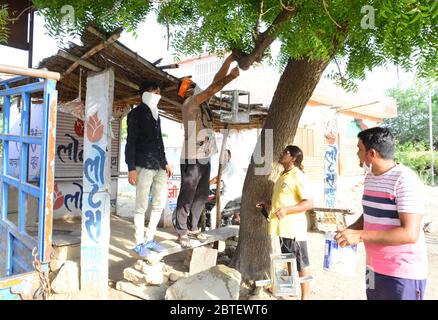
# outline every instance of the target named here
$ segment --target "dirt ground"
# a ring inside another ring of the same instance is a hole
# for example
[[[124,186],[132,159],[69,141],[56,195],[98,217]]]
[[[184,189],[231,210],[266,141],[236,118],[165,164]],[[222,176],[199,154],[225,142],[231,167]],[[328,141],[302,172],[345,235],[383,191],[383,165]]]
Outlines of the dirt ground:
[[[322,300],[361,300],[366,299],[365,290],[365,254],[363,244],[358,245],[358,261],[355,274],[350,276],[346,276],[323,270],[323,262],[325,245],[324,234],[310,231],[308,241],[308,247],[312,274],[314,279],[311,283],[311,299]],[[131,249],[134,245],[132,216],[134,203],[134,197],[130,195],[124,195],[118,198],[118,214],[123,217],[113,216],[111,223],[110,264],[109,275],[110,281],[109,300],[137,300],[139,299],[115,289],[115,283],[123,278],[123,269],[132,266],[136,260],[132,255]],[[426,187],[426,207],[425,222],[432,222],[432,233],[426,233],[429,263],[429,275],[425,295],[425,300],[438,300],[438,274],[434,271],[438,270],[438,230],[436,226],[438,221],[438,187]],[[357,214],[348,217],[347,223],[353,223],[361,212],[361,199],[363,187],[360,177],[345,179],[338,184],[338,200],[335,207],[349,209]],[[166,257],[164,262],[176,270],[182,272],[187,272],[188,268],[182,264],[186,256],[184,252]],[[158,228],[157,240],[177,239],[174,230]],[[85,295],[80,293],[72,295],[52,295],[51,299],[91,299]],[[275,299],[264,291],[258,298],[265,299]],[[316,206],[321,206],[321,199],[316,196]],[[241,299],[248,299],[248,296],[242,296]]]

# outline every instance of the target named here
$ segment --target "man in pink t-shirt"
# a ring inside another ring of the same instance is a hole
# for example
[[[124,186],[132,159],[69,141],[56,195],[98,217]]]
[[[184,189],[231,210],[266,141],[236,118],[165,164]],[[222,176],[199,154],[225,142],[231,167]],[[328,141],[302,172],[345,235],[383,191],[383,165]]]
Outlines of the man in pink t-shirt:
[[[342,246],[347,245],[353,245],[364,242],[366,252],[367,276],[367,299],[372,300],[423,300],[427,274],[427,253],[423,225],[424,204],[423,199],[423,185],[415,172],[405,166],[398,164],[394,161],[394,137],[387,128],[374,127],[363,131],[358,134],[358,155],[361,166],[365,169],[366,173],[362,202],[363,206],[363,215],[353,224],[343,230],[338,230],[336,237],[337,242]]]

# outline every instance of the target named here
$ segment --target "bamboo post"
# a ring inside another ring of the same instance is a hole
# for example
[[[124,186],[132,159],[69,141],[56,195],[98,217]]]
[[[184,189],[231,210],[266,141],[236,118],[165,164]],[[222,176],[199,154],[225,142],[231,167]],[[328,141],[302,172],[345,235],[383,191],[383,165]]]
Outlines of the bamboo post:
[[[229,132],[228,129],[228,124],[226,124],[225,127],[225,135],[224,133],[223,138],[219,160],[218,172],[217,179],[216,200],[216,228],[220,228],[221,218],[220,198],[221,182],[221,178],[223,169],[224,157],[225,149],[228,137]]]
[[[52,72],[43,70],[34,69],[18,67],[7,65],[0,64],[0,72],[13,75],[23,76],[27,76],[37,78],[42,78],[47,79],[54,80],[58,81],[60,78],[60,74],[56,72]]]

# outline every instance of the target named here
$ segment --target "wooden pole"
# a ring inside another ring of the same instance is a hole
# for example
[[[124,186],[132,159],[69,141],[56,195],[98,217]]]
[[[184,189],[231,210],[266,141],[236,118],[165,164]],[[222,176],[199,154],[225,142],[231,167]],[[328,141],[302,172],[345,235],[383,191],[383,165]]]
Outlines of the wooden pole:
[[[53,80],[57,80],[58,81],[61,77],[59,73],[42,70],[26,68],[18,67],[7,65],[0,64],[0,72],[13,75],[23,76],[27,76],[37,78],[41,78]]]
[[[224,135],[219,158],[219,163],[217,179],[216,200],[216,228],[219,228],[221,223],[221,218],[220,197],[220,191],[222,186],[221,179],[223,169],[224,157],[225,150],[228,137],[228,124],[225,125],[225,130],[226,130]]]
[[[85,60],[114,43],[120,36],[120,32],[116,32],[116,33],[112,35],[105,41],[101,43],[100,43],[81,56],[81,60]],[[69,74],[75,70],[80,64],[80,60],[78,60],[79,61],[75,61],[64,73],[63,76],[65,76]]]

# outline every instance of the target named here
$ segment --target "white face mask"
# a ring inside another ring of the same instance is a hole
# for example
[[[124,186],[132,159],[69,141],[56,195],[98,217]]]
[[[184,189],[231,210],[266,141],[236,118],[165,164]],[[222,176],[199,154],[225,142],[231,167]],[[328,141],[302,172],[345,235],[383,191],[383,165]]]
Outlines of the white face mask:
[[[366,174],[373,175],[372,168],[372,164],[368,165],[367,165],[365,161],[364,161],[362,165]]]
[[[146,104],[150,109],[155,120],[159,119],[158,118],[158,110],[157,106],[161,98],[161,96],[157,94],[150,92],[144,92],[142,96],[142,102]]]

